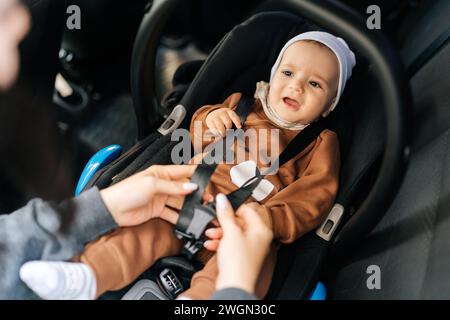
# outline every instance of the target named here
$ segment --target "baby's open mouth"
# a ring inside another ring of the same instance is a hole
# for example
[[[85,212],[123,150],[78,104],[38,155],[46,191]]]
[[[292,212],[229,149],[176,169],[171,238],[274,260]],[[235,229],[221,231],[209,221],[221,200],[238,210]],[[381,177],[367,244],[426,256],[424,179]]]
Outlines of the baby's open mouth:
[[[292,109],[297,110],[300,108],[300,104],[297,101],[287,97],[285,97],[284,96],[283,101],[287,107]]]

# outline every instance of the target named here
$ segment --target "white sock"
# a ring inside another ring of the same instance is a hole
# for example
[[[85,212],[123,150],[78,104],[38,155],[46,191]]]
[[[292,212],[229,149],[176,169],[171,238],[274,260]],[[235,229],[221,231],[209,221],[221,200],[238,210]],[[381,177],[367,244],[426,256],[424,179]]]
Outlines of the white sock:
[[[22,265],[19,276],[27,285],[32,290],[43,299],[54,300],[91,300],[95,299],[96,289],[96,281],[95,276],[91,268],[85,264],[81,263],[41,261],[31,261]]]

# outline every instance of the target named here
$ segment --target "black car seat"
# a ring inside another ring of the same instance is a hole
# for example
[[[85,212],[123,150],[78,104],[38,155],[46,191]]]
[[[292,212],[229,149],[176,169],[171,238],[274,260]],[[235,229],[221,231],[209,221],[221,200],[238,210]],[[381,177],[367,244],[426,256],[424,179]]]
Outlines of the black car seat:
[[[180,103],[189,106],[186,117],[181,126],[186,129],[196,108],[222,100],[232,92],[240,91],[249,96],[253,95],[256,82],[262,79],[267,81],[270,68],[278,52],[284,43],[293,36],[311,28],[320,29],[289,13],[260,13],[236,27],[218,44],[200,70]],[[344,95],[341,106],[332,114],[331,128],[338,132],[343,150],[343,160],[344,166],[341,174],[343,195],[349,195],[355,211],[358,207],[357,194],[363,199],[370,188],[370,181],[377,172],[377,163],[384,144],[383,114],[380,101],[375,100],[380,97],[380,91],[373,79],[373,71],[361,58],[354,75]],[[170,150],[177,141],[171,141],[170,134],[159,139],[160,135],[157,131],[142,140],[120,158],[98,172],[86,187],[97,185],[101,188],[118,181],[135,172],[155,163],[170,163]],[[302,292],[294,292],[296,283],[290,280],[291,275],[302,274],[309,278],[305,270],[298,270],[303,265],[297,265],[295,258],[305,252],[306,246],[311,244],[303,242],[314,236],[313,232],[309,236],[303,237],[293,244],[286,247],[285,254],[280,253],[280,270],[274,279],[269,298],[304,298],[311,284],[307,284]],[[316,278],[322,261],[323,256],[312,265],[307,268],[313,271],[310,278]],[[369,177],[365,184],[354,184],[360,176]],[[153,158],[155,151],[159,151],[157,159]],[[270,25],[266,33],[260,31]],[[318,240],[312,243],[312,247],[317,245]],[[167,153],[162,158],[160,153]],[[326,255],[325,250],[319,254]],[[145,116],[140,120],[147,121]],[[267,32],[273,34],[269,37]]]
[[[450,2],[446,0],[438,1],[423,1],[419,7],[408,15],[399,29],[397,36],[400,43],[402,58],[409,71],[414,100],[410,164],[402,185],[395,199],[381,221],[369,235],[345,259],[330,263],[326,277],[329,284],[331,298],[336,299],[448,299],[450,295],[450,170],[449,162],[450,156],[450,94],[449,87],[450,67]],[[379,266],[380,288],[370,290],[367,286],[367,281],[372,272],[367,273],[368,266]]]

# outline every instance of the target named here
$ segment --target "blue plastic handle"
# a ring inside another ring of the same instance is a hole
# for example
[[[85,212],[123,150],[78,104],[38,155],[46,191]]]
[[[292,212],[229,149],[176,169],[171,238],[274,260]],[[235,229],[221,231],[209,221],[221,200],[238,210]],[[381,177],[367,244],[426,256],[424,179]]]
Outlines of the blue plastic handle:
[[[122,151],[122,147],[118,145],[112,145],[102,149],[93,155],[86,165],[79,179],[74,196],[78,196],[84,189],[87,184],[96,172],[100,169],[114,160],[120,155]]]
[[[309,300],[326,300],[327,291],[325,286],[322,282],[318,282],[315,288],[311,294]]]

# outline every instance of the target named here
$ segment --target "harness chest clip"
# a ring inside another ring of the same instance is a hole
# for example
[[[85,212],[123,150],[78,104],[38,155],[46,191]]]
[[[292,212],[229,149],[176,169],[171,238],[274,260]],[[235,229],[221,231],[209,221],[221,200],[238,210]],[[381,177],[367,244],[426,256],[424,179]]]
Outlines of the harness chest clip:
[[[194,206],[193,211],[193,216],[185,230],[180,230],[180,228],[175,228],[175,233],[180,240],[181,238],[185,242],[182,254],[186,256],[190,259],[203,247],[204,240],[201,239],[204,232],[208,224],[216,217],[215,210],[215,204],[212,202],[204,205],[199,204]]]

